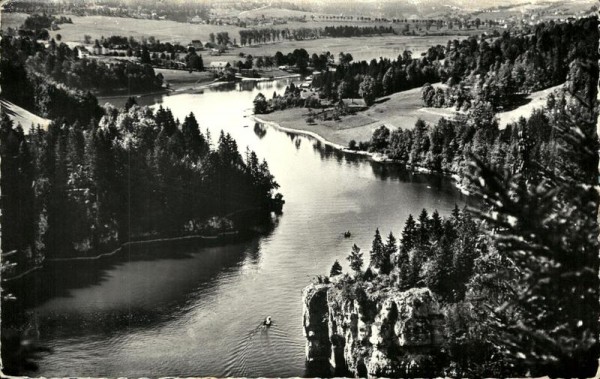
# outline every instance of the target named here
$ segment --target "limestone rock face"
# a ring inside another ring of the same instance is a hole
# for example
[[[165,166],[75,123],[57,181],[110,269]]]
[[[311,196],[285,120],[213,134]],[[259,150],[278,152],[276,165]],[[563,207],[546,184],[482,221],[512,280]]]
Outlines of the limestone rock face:
[[[330,285],[321,284],[319,285],[313,285],[306,287],[303,291],[303,334],[307,340],[306,345],[306,360],[309,362],[325,360],[329,359],[330,346],[328,332],[328,317],[327,294]]]
[[[435,375],[435,357],[443,341],[443,315],[435,298],[428,288],[417,288],[404,291],[396,291],[392,290],[381,293],[374,292],[359,298],[345,298],[335,284],[319,285],[312,284],[304,289],[303,295],[304,309],[304,333],[307,339],[306,351],[308,360],[329,361],[330,366],[336,374],[342,375],[347,372],[362,376],[428,376]]]

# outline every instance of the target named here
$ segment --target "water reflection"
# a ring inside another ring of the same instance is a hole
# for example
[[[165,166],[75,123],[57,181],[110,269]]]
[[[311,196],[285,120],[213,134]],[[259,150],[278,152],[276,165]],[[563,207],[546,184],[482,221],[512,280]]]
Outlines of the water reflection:
[[[115,297],[112,292],[110,302],[116,309],[116,313],[105,313],[93,314],[96,321],[92,327],[101,330],[112,330],[119,327],[141,326],[150,322],[164,320],[168,315],[159,312],[161,302],[184,304],[190,292],[211,282],[214,277],[223,271],[238,267],[245,260],[248,264],[257,265],[260,260],[259,238],[256,237],[247,242],[208,247],[188,242],[129,248],[116,255],[104,259],[61,262],[49,262],[39,271],[22,279],[6,283],[7,289],[16,294],[17,300],[2,305],[3,322],[18,324],[28,309],[37,308],[35,312],[45,314],[49,317],[50,329],[55,331],[59,329],[51,320],[55,317],[66,318],[70,316],[79,317],[82,304],[72,303],[68,299],[74,299],[76,293],[87,289],[89,293],[94,293],[94,287],[105,286],[116,279],[115,271],[127,274],[127,281],[117,283],[130,285],[129,292],[121,292],[122,297]],[[135,263],[142,264],[147,270],[128,271],[128,267]],[[177,273],[177,279],[164,277],[171,270]],[[81,331],[70,326],[66,331],[75,335]],[[164,310],[175,311],[181,307],[169,307]],[[195,276],[197,280],[189,280],[191,275]]]
[[[259,139],[263,139],[265,136],[267,132],[267,128],[261,123],[256,122],[254,126],[254,132],[255,134]]]

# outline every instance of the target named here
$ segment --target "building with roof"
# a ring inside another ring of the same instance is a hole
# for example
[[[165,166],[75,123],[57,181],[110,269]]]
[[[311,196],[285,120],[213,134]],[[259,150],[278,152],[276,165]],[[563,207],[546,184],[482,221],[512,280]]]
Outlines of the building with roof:
[[[227,69],[231,67],[231,66],[228,62],[220,61],[214,61],[216,62],[211,62],[206,68],[208,71],[216,73],[222,72]]]

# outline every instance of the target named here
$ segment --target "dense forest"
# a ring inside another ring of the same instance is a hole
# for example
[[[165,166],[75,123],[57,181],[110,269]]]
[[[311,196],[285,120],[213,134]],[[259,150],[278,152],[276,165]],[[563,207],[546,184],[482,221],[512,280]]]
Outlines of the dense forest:
[[[409,216],[398,244],[391,232],[386,242],[377,230],[369,255],[369,265],[363,271],[364,259],[359,247],[353,246],[348,257],[352,273],[344,274],[338,261],[331,269],[329,277],[320,277],[319,282],[331,282],[342,302],[356,299],[367,309],[377,303],[378,296],[391,286],[401,289],[427,287],[435,293],[444,313],[444,343],[430,375],[481,377],[533,376],[590,377],[596,374],[600,349],[598,341],[598,215],[599,199],[597,190],[598,176],[597,94],[598,68],[595,54],[598,36],[596,31],[588,46],[570,45],[569,69],[555,80],[567,79],[563,90],[549,97],[545,107],[503,130],[497,128],[491,103],[479,103],[466,116],[453,121],[443,120],[431,128],[420,120],[412,131],[377,129],[370,143],[371,150],[383,152],[400,161],[446,171],[458,172],[470,186],[473,196],[481,201],[478,209],[456,210],[444,220],[435,211],[430,217],[425,209],[416,220]],[[541,77],[551,80],[548,68]]]
[[[473,38],[459,42],[451,40],[446,48],[447,56],[440,74],[440,79],[449,85],[443,93],[433,92],[430,86],[423,88],[423,98],[426,106],[447,107],[454,107],[458,109],[468,109],[469,105],[481,102],[491,104],[494,110],[504,109],[519,104],[523,95],[564,83],[571,62],[577,59],[590,59],[596,52],[592,49],[597,43],[597,22],[594,17],[567,23],[552,23],[538,25],[533,31],[514,34],[506,32],[499,38],[489,41],[484,40],[479,42]]]
[[[155,237],[174,237],[213,232],[228,225],[227,217],[216,223],[206,221],[213,216],[226,216],[238,211],[279,211],[283,202],[280,194],[273,198],[273,191],[278,187],[265,162],[261,162],[253,152],[247,151],[242,158],[235,141],[227,134],[221,134],[217,146],[210,148],[210,137],[202,133],[193,114],[189,114],[181,124],[174,119],[170,111],[161,107],[155,112],[129,103],[129,109],[108,108],[98,124],[69,123],[60,118],[53,121],[47,131],[37,128],[26,136],[20,126],[15,126],[5,114],[1,120],[3,212],[3,251],[19,251],[13,260],[24,266],[57,256],[78,256],[97,253],[128,241]]]

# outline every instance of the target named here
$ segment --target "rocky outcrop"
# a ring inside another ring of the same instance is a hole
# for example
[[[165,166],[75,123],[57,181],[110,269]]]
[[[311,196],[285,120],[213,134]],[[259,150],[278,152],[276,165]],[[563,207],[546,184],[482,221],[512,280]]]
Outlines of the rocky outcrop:
[[[359,284],[312,284],[303,290],[304,312],[304,334],[307,338],[306,355],[308,362],[328,362],[332,370],[337,376],[349,373],[362,376],[383,376],[387,377],[410,376],[430,376],[439,374],[436,369],[436,357],[443,341],[443,317],[436,299],[428,288],[417,288],[404,291],[389,289],[382,291],[373,290],[363,283]]]
[[[306,339],[306,359],[308,362],[321,361],[327,361],[330,349],[330,345],[327,330],[327,316],[328,312],[327,299],[327,293],[330,285],[319,284],[321,285],[313,285],[306,287],[303,291],[303,334]]]

